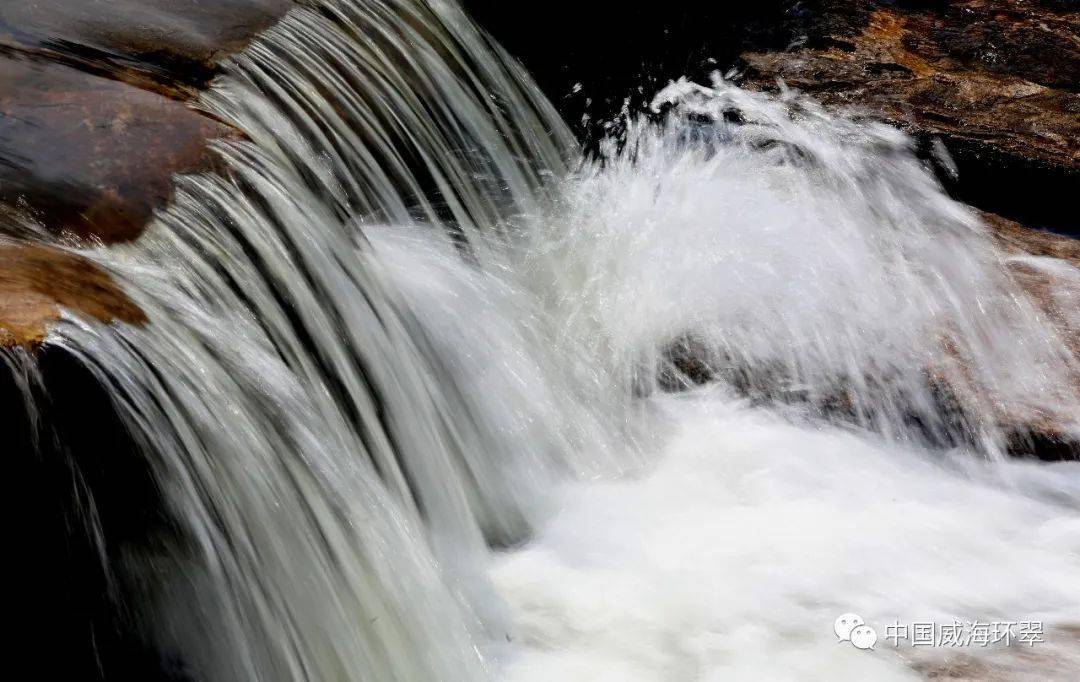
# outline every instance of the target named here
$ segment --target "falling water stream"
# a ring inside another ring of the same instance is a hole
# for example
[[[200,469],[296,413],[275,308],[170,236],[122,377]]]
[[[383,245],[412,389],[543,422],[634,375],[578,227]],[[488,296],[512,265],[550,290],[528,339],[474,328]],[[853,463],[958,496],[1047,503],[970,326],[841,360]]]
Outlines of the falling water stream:
[[[66,320],[50,340],[79,357],[105,383],[149,461],[183,537],[167,564],[147,561],[143,619],[151,636],[205,680],[533,680],[916,679],[942,665],[960,666],[972,677],[1050,677],[1080,665],[1080,471],[1075,464],[1040,465],[1004,460],[1005,422],[1042,416],[1077,430],[1077,365],[1046,318],[1020,291],[979,220],[944,194],[902,132],[824,109],[794,93],[772,96],[747,92],[719,78],[708,87],[680,81],[657,95],[652,115],[626,115],[596,156],[585,157],[529,77],[451,3],[438,0],[317,0],[297,8],[230,63],[200,105],[246,134],[219,147],[226,172],[180,178],[176,200],[135,244],[90,253],[114,274],[151,320],[145,327]],[[1039,620],[1047,627],[1042,648],[965,650],[964,658],[880,643],[874,652],[836,644],[832,619],[851,610],[884,629],[886,621]]]

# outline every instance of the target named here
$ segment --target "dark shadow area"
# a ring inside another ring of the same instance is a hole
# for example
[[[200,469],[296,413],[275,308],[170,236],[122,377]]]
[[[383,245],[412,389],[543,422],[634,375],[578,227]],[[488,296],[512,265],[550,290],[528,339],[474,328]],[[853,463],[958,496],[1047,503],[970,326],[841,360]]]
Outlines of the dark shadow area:
[[[561,0],[526,6],[494,0],[464,0],[466,10],[527,68],[589,150],[604,133],[603,123],[616,117],[627,101],[631,111],[643,108],[659,88],[682,75],[703,83],[714,70],[724,72],[740,64],[739,55],[748,51],[784,51],[788,46],[851,49],[846,39],[863,31],[877,8],[942,17],[945,27],[971,25],[973,30],[952,35],[945,29],[932,36],[959,59],[993,71],[1014,72],[1056,85],[1044,63],[1053,54],[1059,55],[1058,72],[1072,74],[1072,56],[1029,41],[1024,22],[1009,35],[1015,48],[1009,60],[988,62],[987,47],[1001,42],[987,17],[966,18],[962,9],[942,0],[767,0],[757,3],[682,3],[669,7],[612,2],[576,2]],[[944,140],[960,172],[955,180],[941,175],[947,190],[958,200],[1036,228],[1080,237],[1070,196],[1080,182],[1077,171],[998,151],[994,146],[956,138]],[[840,81],[832,89],[855,88],[855,84]],[[1060,10],[1060,2],[1042,2],[1044,6]],[[928,148],[929,139],[923,136],[921,146]]]
[[[166,660],[138,633],[134,573],[124,570],[136,556],[164,555],[167,547],[175,547],[176,531],[164,512],[163,502],[144,458],[124,428],[106,391],[73,355],[54,347],[39,351],[40,385],[31,389],[33,408],[28,405],[22,382],[6,365],[0,365],[0,409],[7,419],[3,447],[9,463],[6,499],[10,501],[8,561],[16,573],[10,583],[11,613],[16,639],[11,651],[34,671],[34,679],[151,681],[185,679],[177,662]]]
[[[1003,153],[987,146],[951,139],[945,142],[958,171],[955,179],[946,173],[938,173],[939,178],[950,195],[959,201],[1002,216],[1031,228],[1049,231],[1080,239],[1080,225],[1073,202],[1069,200],[1080,187],[1080,171],[1046,164],[1034,159],[1027,159]],[[920,141],[920,148],[929,149],[929,139],[924,136]]]
[[[601,131],[596,124],[616,116],[627,98],[633,109],[647,103],[657,89],[681,75],[703,81],[714,70],[727,70],[743,50],[784,48],[790,41],[802,8],[791,0],[765,0],[755,3],[688,2],[664,7],[604,0],[593,2],[561,0],[526,5],[499,0],[463,0],[468,13],[529,70],[542,89],[582,139],[591,140]]]

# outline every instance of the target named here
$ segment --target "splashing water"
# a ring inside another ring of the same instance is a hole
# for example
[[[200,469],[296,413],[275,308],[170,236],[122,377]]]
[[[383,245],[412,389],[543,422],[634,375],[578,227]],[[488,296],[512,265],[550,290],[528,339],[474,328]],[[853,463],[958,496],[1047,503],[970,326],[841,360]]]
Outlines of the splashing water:
[[[787,395],[802,402],[842,404],[855,422],[896,438],[911,438],[913,419],[935,440],[973,440],[990,452],[1001,446],[992,406],[974,406],[963,425],[944,423],[933,394],[935,377],[958,385],[961,374],[976,392],[1030,413],[1054,413],[1075,402],[1075,364],[1059,337],[1011,281],[988,235],[967,209],[949,200],[911,152],[909,139],[891,127],[827,114],[812,102],[792,95],[783,100],[746,92],[720,81],[711,89],[679,82],[658,95],[655,105],[677,103],[679,107],[662,128],[632,120],[619,153],[609,141],[609,162],[592,166],[568,182],[566,216],[529,232],[539,290],[562,317],[605,346],[602,355],[614,371],[645,371],[628,379],[654,388],[663,351],[674,339],[687,338],[710,370],[754,395]]]
[[[872,623],[899,620],[1044,620],[1054,634],[1076,627],[1080,592],[1080,492],[1075,466],[999,462],[1010,421],[1048,418],[1076,431],[1076,366],[1060,337],[1011,279],[995,246],[973,215],[944,195],[902,134],[883,125],[827,112],[797,95],[754,95],[718,79],[710,89],[681,81],[659,94],[654,117],[629,117],[596,160],[580,161],[565,128],[528,79],[450,3],[415,0],[325,0],[296,9],[232,63],[202,105],[246,133],[247,140],[220,148],[228,173],[184,178],[175,202],[135,245],[92,254],[115,274],[152,321],[144,328],[66,321],[52,340],[83,359],[109,388],[149,459],[187,541],[158,579],[147,617],[161,646],[177,650],[199,678],[285,680],[650,679],[911,677],[935,669],[938,654],[835,646],[834,616],[856,609]],[[1016,660],[993,649],[966,662],[976,677],[1016,672]],[[1080,653],[1057,638],[1044,649],[1043,679],[1074,665]],[[711,385],[673,395],[706,377]]]
[[[1060,337],[1012,280],[987,232],[967,210],[946,197],[898,130],[831,113],[790,92],[778,98],[744,91],[718,79],[711,89],[679,81],[657,96],[654,107],[667,112],[661,125],[630,119],[622,136],[610,140],[603,159],[568,178],[556,217],[529,229],[521,267],[561,333],[592,355],[615,396],[643,395],[656,441],[638,445],[656,468],[640,479],[566,485],[555,495],[561,511],[526,549],[499,557],[491,574],[514,614],[514,637],[526,652],[512,660],[505,677],[514,680],[913,679],[944,674],[972,679],[1067,679],[1080,661],[1075,640],[1080,610],[1080,484],[1075,463],[1047,467],[1000,461],[1005,417],[1053,414],[1075,432],[1075,363]],[[1037,652],[979,646],[959,653],[884,642],[888,624],[1019,621],[1040,621],[1050,634]],[[717,384],[681,396],[663,394],[665,373],[681,372],[672,344],[694,353]],[[873,654],[837,644],[831,622],[853,609],[875,626],[883,645]],[[946,413],[940,395],[942,384],[969,393],[964,415]]]

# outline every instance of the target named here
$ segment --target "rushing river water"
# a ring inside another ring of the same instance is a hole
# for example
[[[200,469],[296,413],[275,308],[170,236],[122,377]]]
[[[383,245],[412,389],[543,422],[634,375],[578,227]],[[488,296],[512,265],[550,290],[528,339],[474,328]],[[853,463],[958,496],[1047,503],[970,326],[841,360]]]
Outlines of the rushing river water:
[[[974,679],[1059,676],[1080,664],[1080,466],[1004,460],[1003,404],[1015,420],[1043,414],[1073,427],[1077,368],[1060,337],[1009,277],[1003,257],[970,210],[948,199],[900,131],[825,111],[799,96],[750,94],[719,78],[708,87],[680,81],[657,95],[652,114],[626,114],[596,157],[582,158],[566,128],[526,75],[452,3],[435,0],[320,0],[296,9],[228,66],[201,106],[246,132],[246,140],[221,146],[227,173],[183,178],[174,203],[134,245],[91,254],[114,273],[152,320],[146,327],[108,327],[69,320],[54,338],[99,374],[144,451],[185,540],[171,558],[130,562],[145,590],[143,622],[163,650],[177,653],[198,680],[653,680],[918,678],[949,667]],[[1038,620],[1043,643],[948,650],[885,641],[887,623]],[[836,642],[834,619],[855,611],[880,633],[873,652]]]

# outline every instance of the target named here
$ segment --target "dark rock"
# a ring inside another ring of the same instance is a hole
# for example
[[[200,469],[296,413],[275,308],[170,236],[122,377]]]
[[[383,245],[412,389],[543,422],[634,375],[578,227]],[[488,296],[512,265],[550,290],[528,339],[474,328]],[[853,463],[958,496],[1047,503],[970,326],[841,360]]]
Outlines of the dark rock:
[[[271,25],[294,4],[292,0],[37,0],[0,3],[0,232],[21,237],[27,224],[55,235],[109,243],[137,238],[155,211],[171,199],[174,174],[209,170],[215,161],[207,146],[211,139],[239,136],[237,132],[182,103],[206,86],[223,57],[244,47],[257,33]],[[103,319],[141,320],[141,314],[88,262],[33,248],[5,250],[0,255],[0,345],[39,342],[61,305]]]
[[[291,0],[43,0],[4,2],[0,7],[0,45],[46,58],[177,97],[188,97],[204,87],[222,58],[243,48],[252,37],[271,25],[295,3]]]
[[[925,141],[940,137],[958,164],[959,181],[948,180],[949,189],[961,200],[1030,224],[1076,234],[1075,214],[1063,199],[1080,186],[1080,92],[1080,14],[1056,10],[1054,6],[1016,0],[965,0],[942,7],[932,3],[879,3],[872,12],[838,11],[840,20],[807,22],[811,33],[804,48],[788,52],[751,52],[743,55],[747,86],[774,89],[778,78],[831,106],[855,106],[903,127]],[[851,3],[834,2],[839,7],[850,7]]]
[[[171,197],[173,173],[203,170],[212,164],[206,146],[209,139],[234,135],[233,130],[189,108],[184,104],[121,82],[83,73],[66,66],[22,58],[0,57],[0,202],[23,208],[38,222],[54,233],[69,232],[81,238],[95,238],[109,243],[136,237],[155,210]]]
[[[994,73],[1017,77],[1052,88],[1080,91],[1080,13],[1074,2],[1070,10],[1065,3],[1005,2],[998,0],[965,0],[948,4],[944,12],[933,16],[927,24],[923,41],[914,38],[913,48],[920,49],[920,42],[928,43],[945,54],[970,68],[984,69]]]
[[[709,360],[709,353],[702,343],[695,339],[688,337],[676,341],[665,349],[657,381],[658,387],[667,392],[677,392],[705,384],[713,380],[715,372]]]

